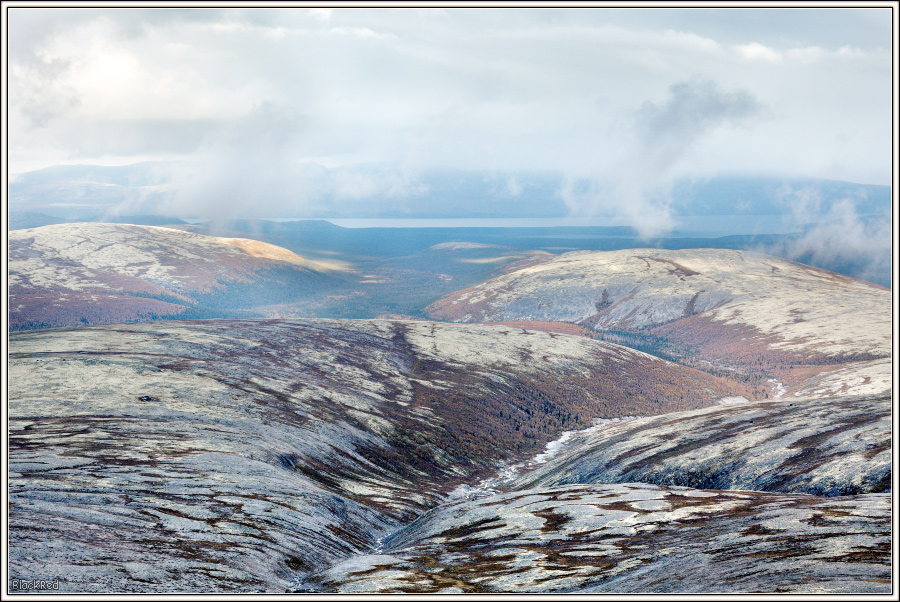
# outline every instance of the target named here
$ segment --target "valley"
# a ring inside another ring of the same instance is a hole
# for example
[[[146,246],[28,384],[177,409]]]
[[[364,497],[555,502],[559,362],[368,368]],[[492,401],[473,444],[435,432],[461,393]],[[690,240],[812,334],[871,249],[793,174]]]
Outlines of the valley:
[[[724,249],[578,251],[555,254],[478,241],[434,242],[422,250],[381,260],[354,252],[282,247],[229,230],[214,235],[181,228],[76,222],[12,231],[9,246],[9,554],[11,578],[40,573],[69,592],[198,593],[782,592],[881,593],[890,591],[892,458],[890,291],[873,284],[769,256]],[[309,223],[318,236],[331,228]]]
[[[457,485],[492,474],[499,464],[529,456],[562,430],[590,426],[591,419],[707,406],[734,391],[726,381],[621,347],[580,338],[501,327],[374,321],[211,320],[39,331],[11,336],[10,454],[11,560],[12,574],[26,574],[50,563],[73,591],[179,591],[283,589],[302,572],[372,547],[382,534],[435,505]],[[96,558],[104,558],[102,571],[95,568]]]
[[[132,597],[177,599],[470,597],[754,599],[780,595],[807,600],[898,600],[897,496],[893,354],[898,344],[896,190],[898,1],[774,7],[758,0],[715,7],[653,2],[492,5],[452,2],[383,7],[343,2],[203,5],[151,1],[108,5],[2,0],[4,89],[5,410],[4,602]]]

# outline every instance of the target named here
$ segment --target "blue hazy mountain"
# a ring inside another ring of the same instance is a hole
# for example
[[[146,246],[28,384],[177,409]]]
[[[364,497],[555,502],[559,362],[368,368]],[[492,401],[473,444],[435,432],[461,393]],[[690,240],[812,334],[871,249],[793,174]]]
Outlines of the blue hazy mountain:
[[[237,218],[466,218],[565,217],[571,214],[561,192],[565,187],[577,194],[589,193],[593,182],[586,180],[567,181],[561,172],[466,171],[449,169],[430,169],[411,173],[387,164],[365,164],[330,168],[310,163],[296,165],[279,176],[275,192],[281,201],[272,204],[267,197],[274,188],[240,187],[220,194],[239,198],[221,198],[223,206],[231,207]],[[146,162],[122,166],[62,165],[16,175],[9,183],[9,208],[11,212],[37,211],[55,217],[94,220],[117,214],[154,214],[161,206],[183,218],[203,217],[192,204],[192,195],[182,190],[186,171],[184,164]],[[809,178],[730,176],[675,180],[667,194],[675,216],[750,215],[794,215],[800,220],[828,214],[837,203],[849,201],[859,216],[889,216],[891,205],[891,187]],[[182,173],[180,183],[173,174]]]
[[[680,179],[672,183],[666,194],[676,228],[653,239],[641,238],[622,215],[583,221],[572,218],[562,191],[575,198],[588,198],[598,187],[589,180],[569,180],[559,172],[468,171],[445,169],[406,171],[393,165],[375,163],[329,168],[313,163],[295,164],[268,176],[248,173],[249,185],[239,185],[243,174],[222,174],[225,184],[215,185],[216,175],[203,172],[200,164],[148,162],[122,166],[66,165],[16,175],[9,185],[9,230],[69,221],[93,221],[161,225],[200,220],[202,230],[210,234],[243,233],[304,253],[319,250],[379,257],[399,257],[419,253],[433,245],[459,239],[555,253],[577,249],[606,250],[651,246],[666,248],[739,248],[759,251],[891,286],[891,187],[821,179],[726,175],[703,179]],[[420,228],[378,228],[375,220],[365,228],[341,229],[322,218],[392,219],[407,218],[446,220],[427,232]],[[459,218],[497,218],[496,228],[456,228]],[[531,218],[531,228],[508,228],[514,218]],[[582,228],[554,228],[558,219]],[[292,218],[308,220],[301,222],[279,221]],[[203,203],[193,200],[205,194]]]

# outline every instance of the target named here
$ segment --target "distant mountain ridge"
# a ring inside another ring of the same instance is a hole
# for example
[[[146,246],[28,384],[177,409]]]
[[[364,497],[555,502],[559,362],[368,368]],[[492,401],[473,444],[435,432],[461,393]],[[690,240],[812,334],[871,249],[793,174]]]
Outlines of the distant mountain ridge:
[[[74,223],[70,219],[32,212],[12,212],[8,214],[7,231],[32,228],[63,223]],[[162,226],[169,225],[183,225],[188,223],[176,217],[161,215],[103,215],[92,221],[107,223],[115,223]]]
[[[303,217],[409,217],[432,218],[473,217],[566,217],[572,211],[562,197],[563,188],[575,195],[589,196],[595,184],[589,179],[571,179],[559,172],[519,171],[473,171],[439,168],[410,172],[391,164],[372,163],[328,168],[312,163],[295,165],[292,172],[281,174],[286,184],[304,191],[305,200],[298,205]],[[61,165],[15,175],[8,186],[10,211],[36,210],[78,220],[118,205],[130,207],[129,213],[147,212],[177,194],[179,163],[146,162],[120,166]],[[792,214],[797,208],[797,195],[815,194],[815,202],[806,209],[825,215],[834,204],[850,198],[860,215],[888,216],[891,208],[891,187],[800,177],[722,175],[708,178],[683,178],[674,182],[670,191],[671,208],[676,215],[729,215]],[[261,199],[228,199],[228,207],[236,207],[239,213],[259,213]],[[184,197],[177,204],[190,214],[190,198]]]

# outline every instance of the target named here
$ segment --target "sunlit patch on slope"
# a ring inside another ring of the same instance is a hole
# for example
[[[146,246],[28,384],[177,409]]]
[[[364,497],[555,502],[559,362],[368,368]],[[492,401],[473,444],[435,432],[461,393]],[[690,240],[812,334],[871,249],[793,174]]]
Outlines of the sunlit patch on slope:
[[[233,238],[215,237],[214,239],[224,244],[244,250],[251,256],[256,257],[276,260],[302,266],[317,271],[334,271],[347,272],[352,270],[353,266],[349,262],[338,260],[309,260],[281,247],[260,241],[243,238]]]

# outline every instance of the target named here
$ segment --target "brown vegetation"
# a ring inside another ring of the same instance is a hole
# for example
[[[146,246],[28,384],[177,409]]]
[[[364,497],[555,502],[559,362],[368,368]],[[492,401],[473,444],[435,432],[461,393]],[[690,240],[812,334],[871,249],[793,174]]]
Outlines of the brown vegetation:
[[[409,409],[391,415],[391,420],[416,432],[419,448],[412,466],[430,466],[427,472],[440,471],[443,464],[429,450],[439,449],[449,455],[455,464],[475,469],[486,468],[482,459],[507,460],[536,451],[562,431],[589,427],[593,418],[609,418],[633,415],[654,415],[709,406],[718,398],[738,394],[753,396],[753,388],[742,382],[713,376],[698,370],[648,358],[644,361],[616,361],[598,350],[596,363],[591,366],[589,375],[524,371],[513,376],[499,372],[497,382],[486,392],[484,376],[450,366],[413,358],[409,377],[427,382],[439,374],[442,383],[453,382],[452,389],[437,390],[415,381],[413,408],[428,408],[442,424],[436,428],[423,428],[423,424],[409,424]],[[392,446],[400,451],[409,446],[402,441],[393,441]],[[403,324],[397,324],[398,335],[403,333]],[[399,428],[398,433],[407,433],[407,428]],[[389,461],[395,471],[398,467],[394,461]],[[389,406],[382,411],[394,412]],[[403,343],[401,335],[394,340]]]
[[[159,300],[128,295],[64,293],[60,294],[46,293],[17,295],[12,301],[8,321],[9,330],[13,331],[60,327],[76,325],[89,325],[115,323],[140,322],[177,317],[188,310],[188,306]]]

